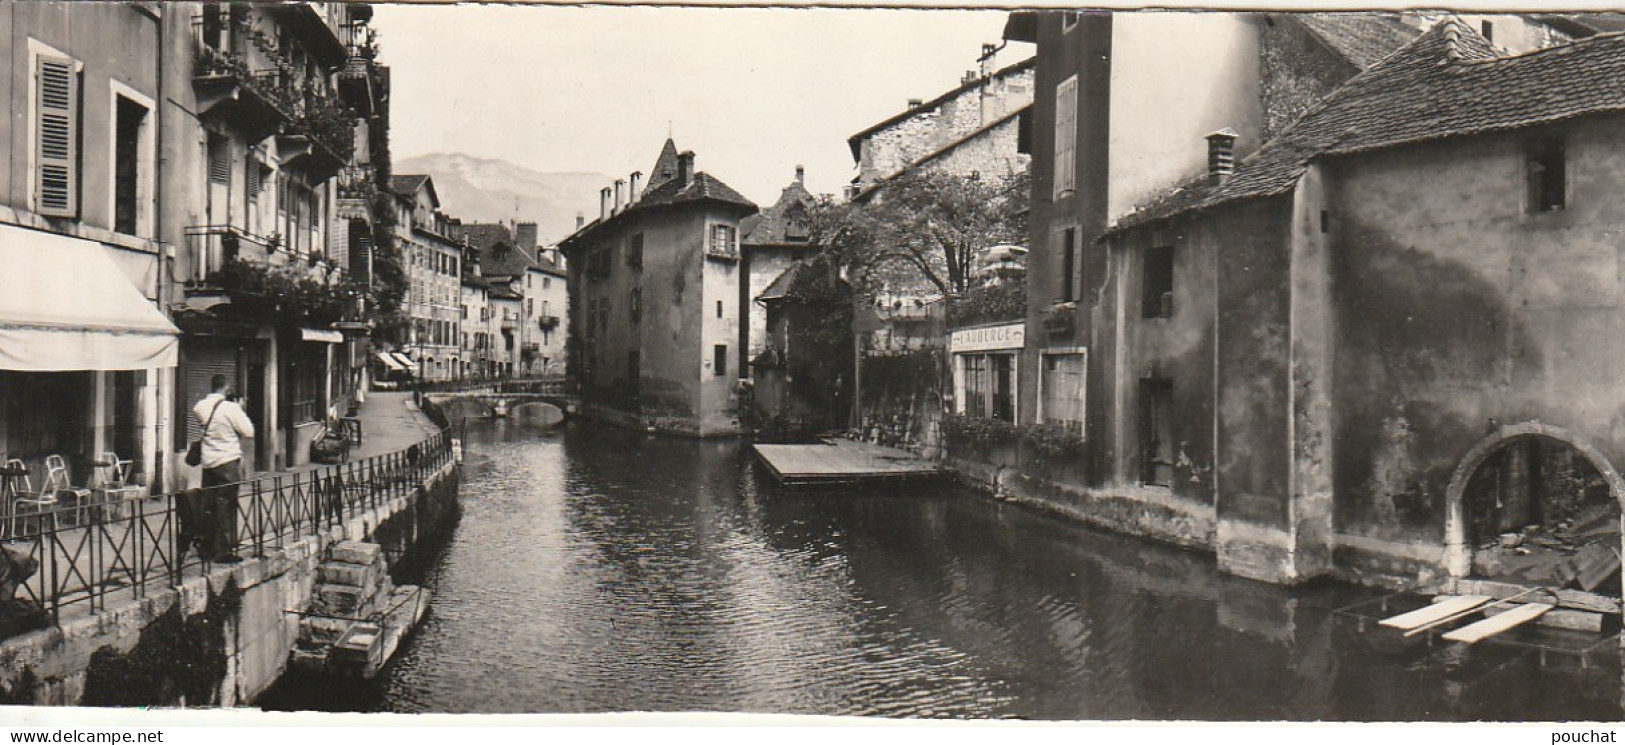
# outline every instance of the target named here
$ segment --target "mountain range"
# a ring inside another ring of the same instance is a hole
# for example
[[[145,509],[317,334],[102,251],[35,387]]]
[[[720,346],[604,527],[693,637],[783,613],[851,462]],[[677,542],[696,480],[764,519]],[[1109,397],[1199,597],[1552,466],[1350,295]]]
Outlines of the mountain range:
[[[398,175],[429,173],[446,213],[465,222],[537,222],[540,239],[552,243],[574,232],[576,213],[581,212],[590,218],[596,216],[599,189],[613,181],[614,177],[586,172],[541,172],[501,160],[476,157],[460,153],[436,153],[399,159],[392,164],[392,172]]]

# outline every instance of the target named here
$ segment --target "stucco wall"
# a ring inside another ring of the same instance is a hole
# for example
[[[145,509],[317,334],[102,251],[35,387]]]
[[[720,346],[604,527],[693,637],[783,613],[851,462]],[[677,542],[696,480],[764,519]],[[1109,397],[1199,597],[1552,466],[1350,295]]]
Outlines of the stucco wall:
[[[1260,91],[1262,107],[1262,125],[1261,140],[1266,141],[1278,134],[1331,91],[1359,71],[1355,66],[1333,54],[1287,14],[1272,14],[1263,20],[1260,36]]]
[[[1625,355],[1613,341],[1625,331],[1625,298],[1620,263],[1625,214],[1616,189],[1625,175],[1618,120],[1590,120],[1548,129],[1407,148],[1335,162],[1332,168],[1333,276],[1337,331],[1336,514],[1339,531],[1390,540],[1438,543],[1447,509],[1443,499],[1453,468],[1495,426],[1534,420],[1564,428],[1595,443],[1617,466],[1625,454]],[[1535,214],[1525,211],[1524,138],[1567,134],[1568,204],[1563,211]]]

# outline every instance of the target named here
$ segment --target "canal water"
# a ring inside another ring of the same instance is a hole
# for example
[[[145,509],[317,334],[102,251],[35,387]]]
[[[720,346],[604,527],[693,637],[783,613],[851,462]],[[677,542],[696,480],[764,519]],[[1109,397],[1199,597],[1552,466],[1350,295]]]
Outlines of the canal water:
[[[425,581],[435,593],[431,613],[378,685],[342,694],[284,685],[263,703],[267,708],[451,712],[725,711],[920,717],[1253,720],[1618,720],[1621,716],[1619,650],[1579,656],[1502,645],[1471,648],[1371,632],[1337,609],[1374,593],[1330,584],[1292,592],[1219,574],[1211,558],[1100,532],[948,486],[803,491],[781,489],[752,464],[746,445],[645,435],[579,423],[550,432],[498,422],[469,427],[460,526]]]

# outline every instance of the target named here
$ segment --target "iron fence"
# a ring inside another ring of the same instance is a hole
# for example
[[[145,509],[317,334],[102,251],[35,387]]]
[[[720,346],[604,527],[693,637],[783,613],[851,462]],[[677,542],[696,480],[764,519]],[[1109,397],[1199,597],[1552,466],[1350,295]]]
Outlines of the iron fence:
[[[183,503],[220,498],[219,488],[238,488],[236,540],[232,552],[245,558],[263,557],[301,539],[339,525],[361,513],[414,493],[422,482],[454,461],[451,431],[441,431],[403,450],[301,472],[268,475],[220,487],[100,504],[59,506],[52,509],[11,514],[0,527],[4,547],[38,562],[37,571],[18,587],[16,597],[34,602],[59,624],[63,610],[85,605],[93,612],[106,609],[110,597],[127,591],[139,599],[155,589],[177,585],[191,568],[206,570],[214,557],[201,556],[191,545],[190,536],[213,526],[183,527]]]

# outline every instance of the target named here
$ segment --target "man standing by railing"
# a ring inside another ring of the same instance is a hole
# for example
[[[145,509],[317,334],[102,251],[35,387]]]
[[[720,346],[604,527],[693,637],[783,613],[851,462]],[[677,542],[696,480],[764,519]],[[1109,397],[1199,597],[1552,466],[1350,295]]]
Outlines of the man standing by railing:
[[[243,478],[241,438],[251,438],[255,436],[254,426],[236,399],[231,383],[225,375],[215,374],[211,382],[212,393],[200,400],[192,411],[204,428],[202,443],[202,484],[208,516],[204,520],[201,553],[213,561],[229,563],[242,560],[235,552],[237,541],[237,514],[239,485]]]

